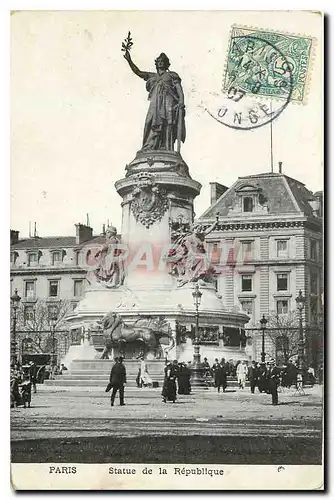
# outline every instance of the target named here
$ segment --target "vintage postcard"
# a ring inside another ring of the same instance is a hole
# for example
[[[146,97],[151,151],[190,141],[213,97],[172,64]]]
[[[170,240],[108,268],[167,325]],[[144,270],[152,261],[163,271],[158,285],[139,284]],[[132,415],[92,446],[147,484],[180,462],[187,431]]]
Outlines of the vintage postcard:
[[[11,124],[10,339],[11,487],[19,490],[324,490],[323,438],[323,325],[324,321],[323,258],[323,14],[316,11],[114,11],[110,10],[28,11],[11,12]]]

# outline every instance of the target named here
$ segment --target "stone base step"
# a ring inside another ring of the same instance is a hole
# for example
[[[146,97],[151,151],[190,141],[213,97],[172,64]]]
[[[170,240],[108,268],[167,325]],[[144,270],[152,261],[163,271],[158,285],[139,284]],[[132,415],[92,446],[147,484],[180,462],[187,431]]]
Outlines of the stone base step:
[[[53,380],[45,380],[44,383],[47,386],[58,386],[62,387],[71,386],[76,386],[80,387],[85,386],[99,386],[103,387],[107,385],[111,369],[114,364],[114,360],[102,360],[73,360],[69,370],[58,376]],[[157,384],[161,387],[163,383],[165,363],[164,359],[147,361],[148,372],[155,386]],[[136,387],[136,380],[140,366],[140,360],[124,360],[124,364],[126,368],[127,376],[127,386]]]
[[[70,370],[65,372],[54,379],[44,381],[45,386],[57,387],[94,387],[103,389],[107,386],[109,379],[110,371],[114,363],[114,360],[99,360],[73,360],[70,366]],[[154,385],[162,388],[164,376],[165,360],[151,360],[147,362],[148,372]],[[127,387],[137,388],[136,380],[140,364],[140,360],[128,360],[124,359],[124,364],[126,368],[127,376]],[[237,379],[228,376],[227,381],[228,389],[234,389],[238,388]],[[213,381],[209,376],[206,381],[208,386],[213,386]]]
[[[95,370],[110,371],[114,363],[114,360],[103,360],[73,360],[70,366],[70,373],[78,370]],[[150,360],[146,361],[149,372],[152,370],[160,370],[163,372],[165,365],[165,360]],[[129,360],[125,359],[124,362],[127,371],[130,370],[134,370],[138,371],[140,364],[140,360]]]
[[[66,375],[57,376],[57,380],[67,381],[70,380],[106,380],[110,377],[108,372],[104,373],[97,373],[99,374],[93,373],[88,374],[84,372],[82,373],[73,373]]]
[[[54,380],[45,380],[44,383],[45,386],[69,387],[99,387],[103,390],[105,389],[110,379],[107,378],[103,380],[72,380],[74,379],[63,380],[59,378]],[[126,387],[136,387],[136,383],[134,379],[127,382]]]

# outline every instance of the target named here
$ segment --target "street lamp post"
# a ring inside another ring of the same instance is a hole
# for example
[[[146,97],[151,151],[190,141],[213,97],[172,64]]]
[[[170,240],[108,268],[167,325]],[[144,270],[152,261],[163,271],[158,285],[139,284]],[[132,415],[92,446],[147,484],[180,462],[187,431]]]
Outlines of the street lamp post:
[[[205,386],[205,384],[202,376],[200,349],[199,323],[199,308],[201,301],[202,293],[197,282],[195,288],[192,294],[194,303],[196,311],[196,318],[195,337],[193,342],[194,348],[193,362],[192,371],[192,386],[197,387],[201,387]]]
[[[304,344],[303,323],[303,319],[302,314],[305,304],[306,299],[303,295],[301,289],[298,295],[295,300],[296,300],[297,307],[299,312],[299,330],[298,353],[298,370],[299,380],[302,384],[303,379],[304,363]]]
[[[17,313],[17,309],[18,309],[21,298],[18,294],[18,292],[16,288],[13,295],[11,298],[11,303],[13,311],[12,333],[11,346],[11,364],[15,364],[17,361],[17,348],[16,333]]]
[[[51,355],[51,360],[52,374],[54,371],[56,358],[55,360],[55,334],[56,324],[58,317],[58,311],[56,307],[52,307],[51,311],[50,309],[49,317],[51,329],[52,350]]]
[[[262,333],[262,343],[261,362],[264,363],[265,363],[265,359],[266,355],[265,350],[265,331],[267,323],[267,318],[266,320],[264,313],[263,316],[260,321]]]

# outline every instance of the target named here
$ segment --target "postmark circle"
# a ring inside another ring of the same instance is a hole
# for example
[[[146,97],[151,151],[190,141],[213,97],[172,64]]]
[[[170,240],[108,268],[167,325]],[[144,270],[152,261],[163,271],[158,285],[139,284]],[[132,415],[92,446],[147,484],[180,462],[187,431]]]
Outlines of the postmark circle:
[[[222,93],[214,108],[206,109],[213,118],[224,125],[234,129],[247,130],[258,128],[268,124],[279,116],[290,102],[293,89],[293,61],[272,43],[259,36],[252,35],[232,36],[228,57],[225,79]]]

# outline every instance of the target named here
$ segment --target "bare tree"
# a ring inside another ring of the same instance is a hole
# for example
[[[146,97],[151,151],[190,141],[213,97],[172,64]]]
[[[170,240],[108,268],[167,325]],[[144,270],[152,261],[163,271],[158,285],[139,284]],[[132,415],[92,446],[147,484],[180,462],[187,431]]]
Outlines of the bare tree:
[[[72,303],[68,300],[59,300],[55,302],[49,302],[39,299],[32,304],[25,303],[20,305],[17,312],[17,330],[21,339],[28,338],[32,340],[34,350],[41,353],[49,351],[52,344],[52,330],[56,331],[56,335],[67,330],[65,319],[66,315],[72,311]]]
[[[276,360],[278,363],[282,362],[286,364],[292,358],[298,355],[299,327],[299,317],[297,311],[289,312],[291,313],[278,315],[277,313],[273,313],[269,316],[266,333],[272,342],[276,353]]]

